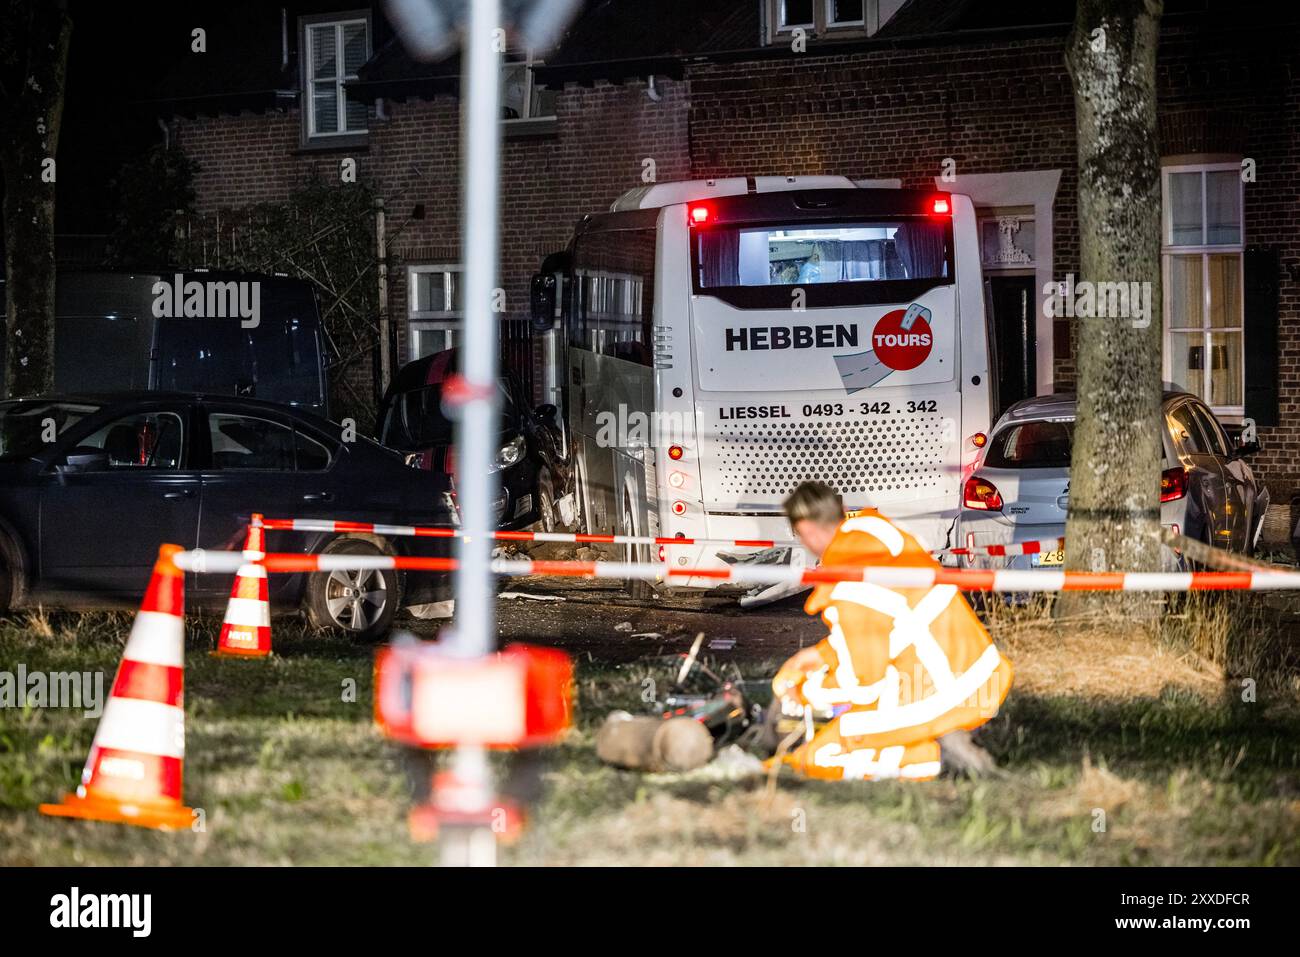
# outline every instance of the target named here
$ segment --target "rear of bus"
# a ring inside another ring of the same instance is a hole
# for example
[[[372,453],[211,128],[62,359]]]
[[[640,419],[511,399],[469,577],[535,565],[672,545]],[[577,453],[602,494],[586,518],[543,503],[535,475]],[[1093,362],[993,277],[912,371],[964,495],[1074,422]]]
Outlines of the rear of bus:
[[[801,188],[798,178],[745,179],[744,193],[702,196],[663,208],[660,220],[661,253],[658,349],[672,353],[672,368],[656,370],[656,406],[674,420],[689,422],[681,441],[656,452],[660,534],[668,537],[789,540],[792,534],[780,504],[799,483],[818,479],[839,490],[848,508],[875,507],[933,549],[948,547],[965,477],[990,426],[990,364],[974,210],[969,197],[915,190],[841,188]],[[664,549],[669,566],[708,566],[753,556],[755,550],[683,545]],[[710,585],[704,578],[674,584]]]

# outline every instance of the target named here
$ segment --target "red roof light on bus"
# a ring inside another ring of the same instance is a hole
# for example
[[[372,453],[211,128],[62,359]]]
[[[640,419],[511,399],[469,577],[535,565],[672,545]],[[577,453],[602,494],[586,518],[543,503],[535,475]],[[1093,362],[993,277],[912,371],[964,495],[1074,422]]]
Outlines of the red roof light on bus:
[[[932,213],[936,215],[947,215],[951,213],[951,205],[947,196],[936,196],[932,202]]]
[[[692,225],[702,225],[708,222],[711,215],[711,209],[706,205],[694,205],[689,208],[689,217]]]

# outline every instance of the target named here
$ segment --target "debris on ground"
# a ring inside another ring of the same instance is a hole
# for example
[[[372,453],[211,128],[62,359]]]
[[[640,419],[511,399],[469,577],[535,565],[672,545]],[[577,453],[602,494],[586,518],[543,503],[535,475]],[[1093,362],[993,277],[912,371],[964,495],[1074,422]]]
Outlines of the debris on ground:
[[[498,597],[502,599],[519,599],[537,601],[562,602],[566,600],[563,596],[551,595],[542,595],[518,591],[507,591],[499,593]]]
[[[675,772],[659,772],[646,775],[647,779],[705,781],[733,781],[762,776],[768,772],[761,760],[733,743],[718,751],[713,760],[702,766],[687,771]]]

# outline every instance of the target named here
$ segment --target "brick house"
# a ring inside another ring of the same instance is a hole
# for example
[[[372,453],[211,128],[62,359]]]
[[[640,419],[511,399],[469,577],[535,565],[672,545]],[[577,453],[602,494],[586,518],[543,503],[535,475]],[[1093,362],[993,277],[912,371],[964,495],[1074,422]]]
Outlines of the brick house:
[[[955,0],[660,0],[651,19],[640,0],[593,0],[554,50],[509,55],[505,76],[501,276],[512,359],[529,375],[528,280],[545,254],[565,246],[574,221],[642,182],[648,168],[658,180],[754,174],[842,174],[862,183],[942,188],[970,194],[981,211],[985,266],[1001,358],[999,378],[1004,399],[1072,388],[1071,323],[1044,313],[1045,288],[1078,271],[1074,103],[1063,54],[1073,3]],[[1299,13],[1296,9],[1214,0],[1167,0],[1159,58],[1160,148],[1164,193],[1165,376],[1204,396],[1226,421],[1254,420],[1264,447],[1256,462],[1278,503],[1290,501],[1300,474],[1300,178],[1297,160]],[[429,64],[410,59],[378,5],[317,0],[242,15],[224,62],[209,56],[202,71],[166,78],[170,141],[202,164],[196,185],[200,213],[281,198],[312,175],[328,180],[347,156],[402,228],[393,243],[388,303],[398,363],[455,342],[458,313],[458,56]]]

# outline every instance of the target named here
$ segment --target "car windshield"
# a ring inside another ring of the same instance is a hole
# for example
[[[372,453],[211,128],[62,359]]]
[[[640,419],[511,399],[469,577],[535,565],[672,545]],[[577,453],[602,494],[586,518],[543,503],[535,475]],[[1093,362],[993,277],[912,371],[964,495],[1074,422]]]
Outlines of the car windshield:
[[[1030,421],[1013,424],[1000,430],[991,441],[984,462],[985,467],[1016,469],[1051,468],[1069,468],[1074,421]]]
[[[58,438],[65,430],[99,410],[100,406],[88,403],[40,400],[23,400],[0,403],[0,460],[26,459],[37,455]]]
[[[407,450],[448,445],[452,442],[454,425],[443,408],[443,382],[395,395],[385,415],[381,438],[382,444],[391,448]],[[501,380],[499,387],[503,431],[515,428],[518,413],[505,382]]]

